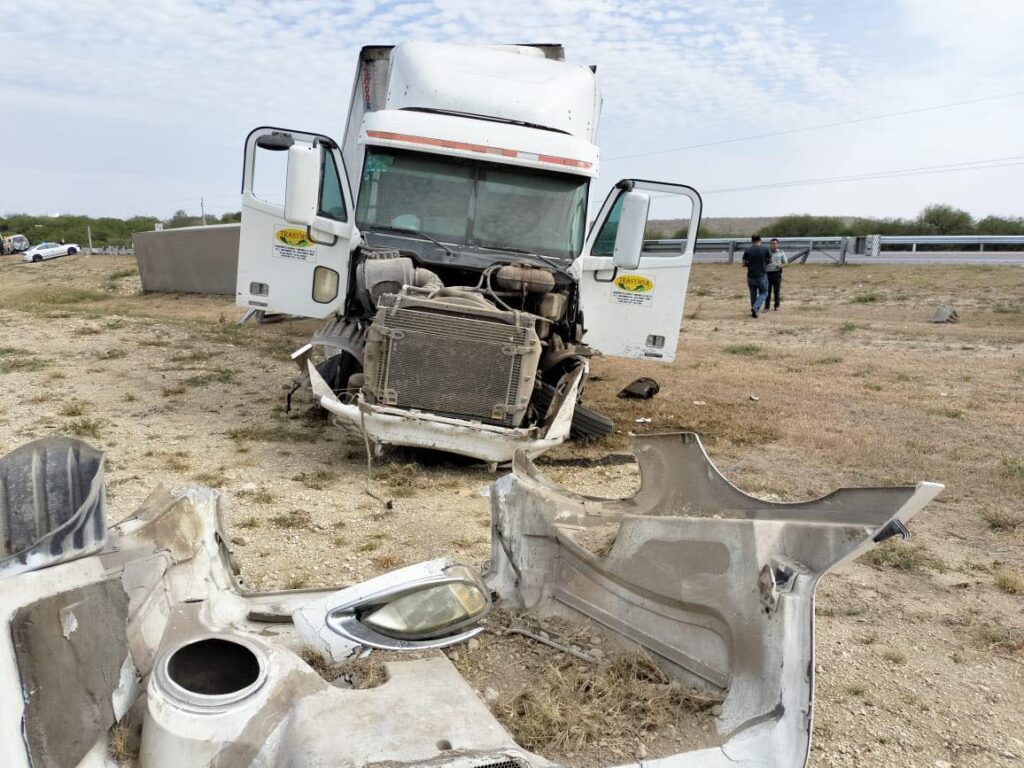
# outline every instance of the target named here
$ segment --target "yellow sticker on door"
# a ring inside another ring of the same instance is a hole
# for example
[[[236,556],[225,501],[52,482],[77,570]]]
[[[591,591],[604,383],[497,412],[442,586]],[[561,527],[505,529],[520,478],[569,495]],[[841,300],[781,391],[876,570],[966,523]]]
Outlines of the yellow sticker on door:
[[[300,261],[309,261],[314,259],[316,251],[315,246],[307,234],[306,230],[292,227],[276,229],[274,236],[274,256]]]
[[[653,302],[654,280],[645,276],[637,274],[620,274],[613,280],[610,299],[613,303],[634,306],[648,306]]]

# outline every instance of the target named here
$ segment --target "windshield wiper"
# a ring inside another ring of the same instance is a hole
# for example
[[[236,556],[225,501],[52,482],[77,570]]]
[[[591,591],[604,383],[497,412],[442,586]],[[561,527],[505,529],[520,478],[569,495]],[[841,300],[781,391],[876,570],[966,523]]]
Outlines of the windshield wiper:
[[[367,228],[369,229],[395,233],[402,233],[411,235],[425,239],[434,243],[440,247],[451,260],[455,258],[454,252],[439,240],[430,235],[415,229],[389,226],[374,225]]]
[[[473,244],[471,246],[488,250],[526,255],[539,259],[549,265],[556,271],[564,274],[568,274],[564,264],[553,258],[530,250],[507,247],[490,246],[479,244]]]

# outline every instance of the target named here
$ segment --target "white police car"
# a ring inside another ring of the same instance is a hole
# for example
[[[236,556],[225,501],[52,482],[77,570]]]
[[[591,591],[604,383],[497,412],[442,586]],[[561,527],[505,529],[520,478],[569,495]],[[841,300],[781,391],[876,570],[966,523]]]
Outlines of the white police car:
[[[49,242],[43,242],[27,250],[21,255],[24,262],[38,262],[44,260],[77,253],[80,249],[77,244],[61,244]]]

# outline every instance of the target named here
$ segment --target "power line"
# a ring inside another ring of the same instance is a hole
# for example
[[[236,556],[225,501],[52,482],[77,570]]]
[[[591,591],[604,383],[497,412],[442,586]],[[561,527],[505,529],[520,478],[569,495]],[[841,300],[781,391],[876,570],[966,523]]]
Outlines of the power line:
[[[958,107],[1024,95],[1024,91],[1010,93],[968,100],[899,111],[812,125],[772,132],[719,140],[665,149],[606,158],[603,162],[608,162],[684,151],[772,137],[871,121]]]
[[[795,180],[773,183],[736,187],[706,189],[701,191],[702,195],[773,189],[789,187],[888,179],[912,176],[979,170],[1024,165],[1024,156],[1011,156],[1011,157],[982,160],[905,169],[897,169],[854,175]]]

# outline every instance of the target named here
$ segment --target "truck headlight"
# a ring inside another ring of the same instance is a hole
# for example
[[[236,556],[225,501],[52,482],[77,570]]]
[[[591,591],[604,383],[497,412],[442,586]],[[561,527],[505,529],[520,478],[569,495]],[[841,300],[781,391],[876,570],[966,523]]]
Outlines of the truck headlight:
[[[328,303],[334,300],[338,296],[340,277],[338,272],[332,269],[322,266],[317,266],[314,270],[313,277],[312,298],[318,303]]]
[[[399,650],[438,648],[464,641],[484,630],[478,623],[489,611],[491,603],[488,591],[475,569],[442,558],[398,569],[324,597],[312,600],[293,613],[293,620],[300,635],[314,647],[321,648],[338,661],[348,658],[360,648]]]
[[[395,599],[361,617],[362,623],[386,635],[403,638],[431,638],[451,633],[482,616],[489,604],[486,593],[475,574],[463,566],[454,566],[445,571],[446,577],[462,579],[424,588]]]

